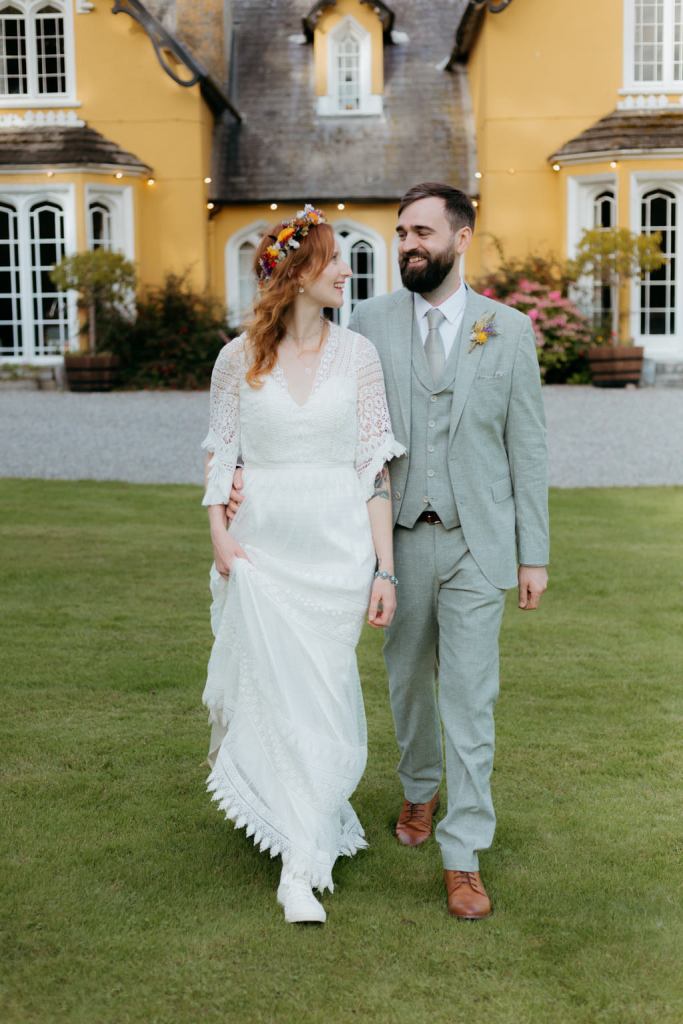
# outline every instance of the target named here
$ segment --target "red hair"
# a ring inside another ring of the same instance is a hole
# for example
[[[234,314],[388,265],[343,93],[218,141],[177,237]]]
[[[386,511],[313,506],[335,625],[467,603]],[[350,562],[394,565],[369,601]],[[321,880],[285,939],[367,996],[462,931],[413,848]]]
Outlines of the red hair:
[[[334,256],[335,242],[333,229],[328,223],[311,224],[306,235],[302,237],[298,248],[288,250],[286,257],[276,264],[270,277],[264,283],[254,307],[253,315],[247,326],[251,365],[246,374],[247,383],[254,388],[262,387],[261,376],[271,372],[276,363],[278,346],[286,331],[285,318],[294,303],[302,277],[316,279]],[[255,255],[254,269],[256,274],[260,273],[259,261],[280,230],[285,226],[286,222],[276,224],[263,236]]]

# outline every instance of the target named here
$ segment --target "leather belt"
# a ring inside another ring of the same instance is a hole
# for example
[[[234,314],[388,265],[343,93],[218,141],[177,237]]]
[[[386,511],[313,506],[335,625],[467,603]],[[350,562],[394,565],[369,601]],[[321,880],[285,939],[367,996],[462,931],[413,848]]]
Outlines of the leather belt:
[[[442,524],[439,515],[433,510],[426,510],[421,513],[416,522],[425,522],[431,524]]]

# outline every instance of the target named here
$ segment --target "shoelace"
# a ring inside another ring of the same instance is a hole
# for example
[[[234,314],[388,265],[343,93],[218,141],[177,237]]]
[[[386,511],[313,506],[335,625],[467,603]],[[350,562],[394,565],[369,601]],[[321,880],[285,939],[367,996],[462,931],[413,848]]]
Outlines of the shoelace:
[[[486,895],[481,883],[477,878],[475,872],[461,871],[454,871],[455,876],[452,887],[453,891],[467,884],[473,891],[481,895]]]
[[[410,818],[416,818],[422,822],[426,821],[428,816],[427,805],[423,804],[409,803],[408,805]]]

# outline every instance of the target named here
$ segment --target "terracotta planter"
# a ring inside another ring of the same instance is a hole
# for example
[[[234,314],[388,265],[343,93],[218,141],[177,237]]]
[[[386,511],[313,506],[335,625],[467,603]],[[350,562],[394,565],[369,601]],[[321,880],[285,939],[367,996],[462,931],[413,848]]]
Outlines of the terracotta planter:
[[[90,355],[84,354],[65,354],[64,363],[66,378],[68,386],[71,391],[110,391],[118,380],[119,357],[103,354]]]
[[[623,387],[627,384],[638,384],[641,376],[644,348],[639,346],[591,347],[588,352],[588,358],[592,376],[592,382],[595,386],[604,387]]]

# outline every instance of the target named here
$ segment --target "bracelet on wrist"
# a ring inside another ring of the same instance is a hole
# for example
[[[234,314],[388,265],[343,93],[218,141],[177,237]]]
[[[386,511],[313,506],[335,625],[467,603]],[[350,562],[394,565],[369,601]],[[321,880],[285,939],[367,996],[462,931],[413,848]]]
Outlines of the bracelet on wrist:
[[[395,575],[391,574],[384,570],[376,570],[374,574],[374,578],[387,580],[394,586],[398,586],[398,579]]]

